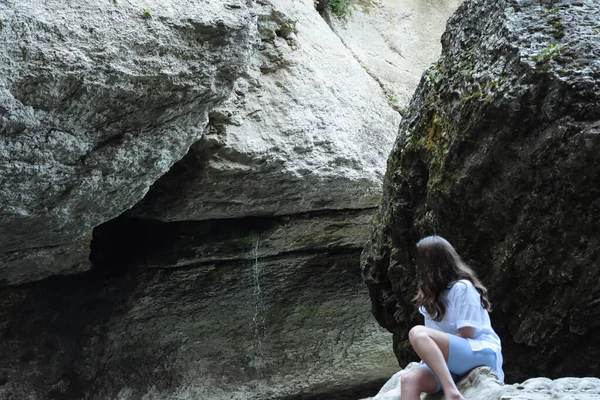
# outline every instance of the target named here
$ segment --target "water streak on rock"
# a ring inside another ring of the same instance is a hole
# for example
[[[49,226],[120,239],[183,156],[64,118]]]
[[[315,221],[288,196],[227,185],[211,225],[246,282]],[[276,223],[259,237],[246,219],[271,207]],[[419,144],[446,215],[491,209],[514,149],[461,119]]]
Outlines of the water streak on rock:
[[[254,347],[252,353],[252,359],[251,364],[254,368],[255,372],[257,378],[262,378],[262,368],[264,365],[264,356],[263,343],[265,335],[265,306],[260,285],[260,271],[259,254],[260,236],[255,233],[252,237],[253,248],[252,246],[253,258],[253,269],[252,267],[254,289],[253,293],[255,310],[253,317],[254,331]]]

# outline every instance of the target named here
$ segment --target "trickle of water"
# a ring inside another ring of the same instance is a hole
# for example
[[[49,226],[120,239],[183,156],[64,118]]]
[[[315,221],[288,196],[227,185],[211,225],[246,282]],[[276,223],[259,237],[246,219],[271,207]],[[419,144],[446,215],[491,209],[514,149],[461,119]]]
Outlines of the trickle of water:
[[[253,322],[254,326],[254,336],[253,357],[251,363],[255,370],[258,378],[262,378],[262,370],[264,363],[263,342],[265,334],[265,306],[260,285],[260,273],[259,252],[260,238],[258,234],[253,237],[253,256],[254,260],[253,265],[253,282],[254,288],[253,292],[254,308]]]

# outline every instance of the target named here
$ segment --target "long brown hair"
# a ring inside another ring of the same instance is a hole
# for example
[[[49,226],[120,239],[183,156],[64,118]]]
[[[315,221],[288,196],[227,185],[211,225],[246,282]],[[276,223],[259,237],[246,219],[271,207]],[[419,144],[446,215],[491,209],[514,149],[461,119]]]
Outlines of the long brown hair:
[[[456,251],[448,241],[438,236],[430,236],[424,238],[417,243],[417,251],[416,262],[420,277],[420,283],[418,292],[414,299],[418,307],[423,306],[433,321],[441,321],[445,315],[446,307],[442,294],[456,282],[461,279],[469,280],[480,294],[482,307],[491,312],[491,305],[487,296],[488,291],[479,280],[473,270],[466,264],[462,260]]]

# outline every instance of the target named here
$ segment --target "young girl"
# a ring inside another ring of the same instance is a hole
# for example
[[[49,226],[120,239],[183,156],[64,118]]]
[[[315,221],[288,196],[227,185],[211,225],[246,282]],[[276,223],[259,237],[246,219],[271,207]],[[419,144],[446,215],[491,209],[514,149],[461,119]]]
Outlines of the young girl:
[[[432,236],[422,239],[417,245],[417,265],[420,275],[420,287],[415,299],[420,312],[425,316],[425,326],[414,326],[409,333],[409,341],[425,364],[401,377],[401,400],[419,400],[421,392],[434,393],[442,389],[446,400],[464,400],[455,383],[460,377],[473,368],[479,366],[488,366],[495,370],[500,380],[503,381],[501,342],[491,326],[488,312],[491,308],[486,289],[477,278],[473,270],[463,262],[449,242],[438,236]]]

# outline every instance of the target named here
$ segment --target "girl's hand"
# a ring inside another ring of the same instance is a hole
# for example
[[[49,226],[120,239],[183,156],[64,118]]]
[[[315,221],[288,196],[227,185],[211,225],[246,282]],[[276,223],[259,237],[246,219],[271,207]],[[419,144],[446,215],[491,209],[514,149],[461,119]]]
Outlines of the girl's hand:
[[[459,329],[456,335],[463,338],[473,338],[475,331],[476,330],[472,327],[464,327]]]

